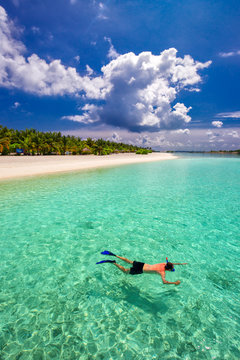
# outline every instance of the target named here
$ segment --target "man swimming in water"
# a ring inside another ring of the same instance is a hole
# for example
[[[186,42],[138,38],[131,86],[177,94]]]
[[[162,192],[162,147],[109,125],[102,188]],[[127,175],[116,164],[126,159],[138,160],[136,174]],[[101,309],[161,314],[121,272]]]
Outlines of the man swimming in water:
[[[123,272],[128,274],[135,275],[140,274],[144,272],[149,273],[156,273],[160,275],[164,284],[172,284],[179,285],[180,281],[178,280],[174,282],[170,282],[165,279],[165,272],[168,271],[175,271],[174,266],[175,265],[185,265],[188,263],[172,263],[167,261],[167,263],[160,263],[152,265],[140,262],[134,261],[132,261],[128,259],[114,254],[109,251],[104,251],[100,254],[114,256],[132,265],[132,267],[130,268],[125,268],[121,265],[117,264],[115,260],[104,260],[97,263],[98,264],[107,262],[112,263],[119,269]]]

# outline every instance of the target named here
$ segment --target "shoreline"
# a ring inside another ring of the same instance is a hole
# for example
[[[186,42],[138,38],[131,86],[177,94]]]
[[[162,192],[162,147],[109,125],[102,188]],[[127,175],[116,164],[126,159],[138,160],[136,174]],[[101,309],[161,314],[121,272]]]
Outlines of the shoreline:
[[[151,153],[147,155],[137,155],[134,153],[124,153],[122,154],[115,154],[102,156],[90,155],[77,155],[29,156],[0,156],[0,180],[7,180],[48,174],[52,174],[84,170],[96,169],[100,168],[113,167],[121,165],[133,164],[177,159],[178,157],[172,154],[164,153]]]

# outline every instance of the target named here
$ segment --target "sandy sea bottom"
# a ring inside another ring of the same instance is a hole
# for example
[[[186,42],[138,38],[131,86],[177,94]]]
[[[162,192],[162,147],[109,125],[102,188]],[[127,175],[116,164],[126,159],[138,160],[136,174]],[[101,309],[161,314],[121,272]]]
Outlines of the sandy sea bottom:
[[[115,168],[0,183],[0,360],[15,359],[107,359],[190,359],[240,359],[239,327],[239,247],[240,231],[239,227],[240,173],[240,159],[200,158],[132,165]],[[188,262],[189,266],[177,267],[176,272],[167,274],[168,281],[181,280],[181,286],[163,285],[159,276],[146,274],[135,276],[126,276],[111,264],[95,265],[96,261],[104,259],[100,252],[107,249],[128,258],[149,263],[164,262],[166,257],[172,262]]]

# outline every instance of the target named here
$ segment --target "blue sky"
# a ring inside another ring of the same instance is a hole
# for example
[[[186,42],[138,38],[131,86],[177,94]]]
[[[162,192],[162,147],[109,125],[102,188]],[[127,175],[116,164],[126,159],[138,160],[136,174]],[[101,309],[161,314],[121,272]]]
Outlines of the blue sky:
[[[211,150],[240,148],[240,80],[240,2],[236,0],[210,2],[206,0],[123,0],[119,1],[47,0],[0,0],[0,26],[1,36],[0,57],[0,124],[19,129],[30,127],[43,131],[57,131],[83,137],[103,138],[146,146],[159,150]]]

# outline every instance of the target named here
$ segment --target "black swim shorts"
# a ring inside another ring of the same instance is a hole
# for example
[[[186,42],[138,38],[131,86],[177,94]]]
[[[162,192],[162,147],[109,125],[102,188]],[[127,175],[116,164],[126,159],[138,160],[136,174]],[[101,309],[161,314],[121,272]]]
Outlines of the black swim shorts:
[[[131,275],[135,275],[143,273],[143,269],[144,263],[141,262],[133,261],[133,265],[130,269],[130,273]]]

